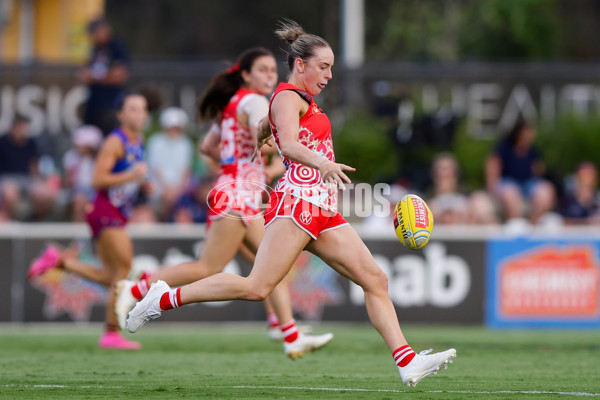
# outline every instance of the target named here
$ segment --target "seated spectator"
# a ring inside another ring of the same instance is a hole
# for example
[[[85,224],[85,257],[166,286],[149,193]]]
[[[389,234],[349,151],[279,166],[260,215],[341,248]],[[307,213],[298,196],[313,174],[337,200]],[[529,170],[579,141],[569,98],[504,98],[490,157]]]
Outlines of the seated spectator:
[[[194,147],[193,143],[185,134],[185,129],[188,122],[187,114],[180,108],[171,107],[166,109],[161,113],[160,120],[163,131],[152,135],[148,142],[148,162],[149,172],[155,184],[155,191],[153,199],[157,204],[159,218],[164,221],[169,215],[175,203],[186,190],[192,168]]]
[[[97,127],[90,125],[86,125],[76,129],[72,133],[72,142],[74,147],[67,151],[63,157],[63,166],[65,174],[65,180],[66,186],[69,190],[69,199],[71,220],[75,222],[85,222],[85,214],[84,210],[86,205],[94,195],[95,191],[92,186],[92,179],[94,168],[94,162],[96,153],[102,141],[103,137],[102,131]]]
[[[460,192],[458,188],[459,174],[459,166],[457,160],[450,153],[440,153],[435,158],[432,165],[431,173],[433,184],[432,193],[428,197],[427,202],[434,216],[436,224],[466,224],[468,221],[468,200],[466,195]]]
[[[158,222],[158,219],[154,210],[150,203],[149,196],[153,193],[154,187],[151,181],[146,181],[142,186],[141,190],[138,193],[133,205],[133,209],[129,221],[133,224],[150,224]]]
[[[524,219],[528,215],[529,221],[533,224],[537,224],[542,216],[554,209],[556,195],[553,185],[542,178],[545,172],[545,167],[540,154],[534,143],[536,128],[524,121],[518,121],[506,137],[496,148],[486,161],[486,177],[488,191],[499,199],[505,219],[509,220]]]
[[[29,217],[35,220],[43,219],[49,214],[61,188],[53,181],[47,183],[41,173],[38,165],[41,155],[34,139],[30,137],[29,121],[23,117],[17,116],[8,134],[0,136],[0,195],[7,214],[10,219],[25,219]]]
[[[180,197],[174,206],[170,220],[172,222],[180,224],[203,223],[207,221],[209,210],[207,199],[209,194],[213,187],[215,181],[214,177],[207,176],[207,177],[193,185],[189,191]]]
[[[471,193],[468,200],[469,217],[468,222],[469,224],[482,225],[495,225],[499,223],[499,219],[497,215],[497,211],[492,198],[485,190],[478,190]]]
[[[459,186],[460,170],[458,162],[452,154],[446,153],[440,153],[434,159],[431,171],[433,186],[427,200],[429,206],[434,216],[436,223],[443,224],[496,224],[497,220],[492,199],[484,191],[477,191],[467,196]]]
[[[596,223],[600,222],[600,200],[598,190],[598,171],[595,165],[590,162],[582,162],[577,168],[571,179],[567,182],[564,195],[560,203],[559,211],[563,218],[563,222],[567,224],[579,224]]]

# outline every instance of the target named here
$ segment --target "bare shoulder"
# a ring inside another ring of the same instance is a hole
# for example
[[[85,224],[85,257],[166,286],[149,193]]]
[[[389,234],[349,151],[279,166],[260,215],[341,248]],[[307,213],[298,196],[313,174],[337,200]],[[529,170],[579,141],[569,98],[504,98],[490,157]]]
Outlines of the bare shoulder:
[[[123,144],[119,137],[115,135],[109,135],[104,141],[101,148],[101,152],[113,154],[119,156],[124,152]]]
[[[271,108],[275,111],[279,109],[285,108],[287,110],[294,109],[298,111],[301,115],[305,114],[308,109],[308,103],[297,93],[291,90],[285,90],[278,93],[273,100]]]

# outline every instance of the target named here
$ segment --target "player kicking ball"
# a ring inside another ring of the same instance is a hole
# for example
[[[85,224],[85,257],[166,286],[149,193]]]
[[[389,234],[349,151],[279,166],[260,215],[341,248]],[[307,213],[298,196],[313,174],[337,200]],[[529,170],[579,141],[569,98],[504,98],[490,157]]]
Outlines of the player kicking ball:
[[[265,232],[262,205],[262,190],[273,175],[279,175],[263,165],[262,161],[252,158],[257,147],[257,123],[268,113],[268,101],[265,96],[271,93],[277,82],[277,64],[274,56],[268,49],[257,47],[244,51],[234,66],[216,75],[199,101],[199,113],[202,119],[214,122],[202,143],[201,150],[220,165],[219,176],[209,198],[210,210],[207,228],[206,242],[201,257],[195,261],[161,269],[155,273],[136,282],[122,280],[116,284],[117,299],[114,311],[123,330],[128,312],[146,295],[151,284],[160,280],[175,286],[191,283],[223,271],[227,263],[231,261],[240,247],[247,249],[246,257],[254,257]],[[277,320],[286,355],[294,359],[324,346],[333,339],[333,334],[311,335],[299,330],[293,317],[289,290],[285,281],[277,285],[265,302],[265,306],[274,309],[271,315],[267,307],[270,326]],[[281,173],[285,169],[278,156],[279,164]],[[178,299],[174,297],[172,305],[179,306]],[[275,337],[273,330],[269,330],[269,337]]]
[[[129,314],[127,325],[129,332],[135,332],[151,319],[156,319],[165,311],[186,304],[209,301],[242,300],[259,301],[264,299],[288,273],[301,251],[306,249],[320,258],[339,273],[361,286],[365,294],[365,303],[370,320],[385,342],[393,356],[403,383],[410,386],[446,367],[456,356],[456,350],[451,349],[438,353],[426,351],[417,354],[409,345],[400,328],[393,303],[389,297],[387,276],[377,265],[369,250],[358,235],[337,210],[337,188],[345,189],[344,182],[351,183],[344,171],[354,171],[352,167],[336,163],[333,149],[330,120],[312,99],[325,88],[332,77],[334,55],[330,45],[321,37],[307,33],[294,21],[285,21],[276,32],[279,37],[287,41],[290,47],[287,59],[290,75],[287,83],[280,83],[272,96],[269,111],[270,131],[264,122],[259,129],[259,147],[272,136],[286,167],[286,172],[272,193],[265,215],[265,235],[258,250],[253,268],[248,277],[220,273],[173,290],[164,281],[153,284],[145,298],[137,304]]]

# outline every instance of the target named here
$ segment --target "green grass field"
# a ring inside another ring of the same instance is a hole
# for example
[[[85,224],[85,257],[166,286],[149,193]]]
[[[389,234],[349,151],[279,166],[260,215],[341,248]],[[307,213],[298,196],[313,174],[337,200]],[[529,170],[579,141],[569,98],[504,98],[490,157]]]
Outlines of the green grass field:
[[[600,333],[596,331],[488,331],[480,327],[432,326],[404,325],[404,332],[415,350],[457,348],[458,357],[450,368],[420,382],[416,388],[407,388],[402,385],[392,358],[380,338],[370,325],[324,325],[315,327],[316,332],[333,331],[337,337],[325,348],[296,361],[285,358],[280,343],[267,341],[263,325],[229,324],[171,324],[154,322],[134,336],[144,344],[140,352],[101,351],[96,344],[101,327],[97,325],[0,325],[0,398],[15,399],[29,398],[50,399],[74,398],[79,399],[151,399],[158,398],[273,399],[397,399],[562,399],[600,396]]]

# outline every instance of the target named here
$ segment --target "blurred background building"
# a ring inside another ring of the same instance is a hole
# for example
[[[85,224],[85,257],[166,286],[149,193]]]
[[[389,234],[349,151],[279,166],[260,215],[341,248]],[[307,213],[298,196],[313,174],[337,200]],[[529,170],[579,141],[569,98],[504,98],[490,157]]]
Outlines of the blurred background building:
[[[0,58],[3,63],[11,63],[28,64],[33,63],[64,64],[81,63],[88,57],[89,45],[86,29],[90,20],[104,14],[105,4],[104,0],[1,0],[0,5],[0,31],[2,35],[0,49]]]

